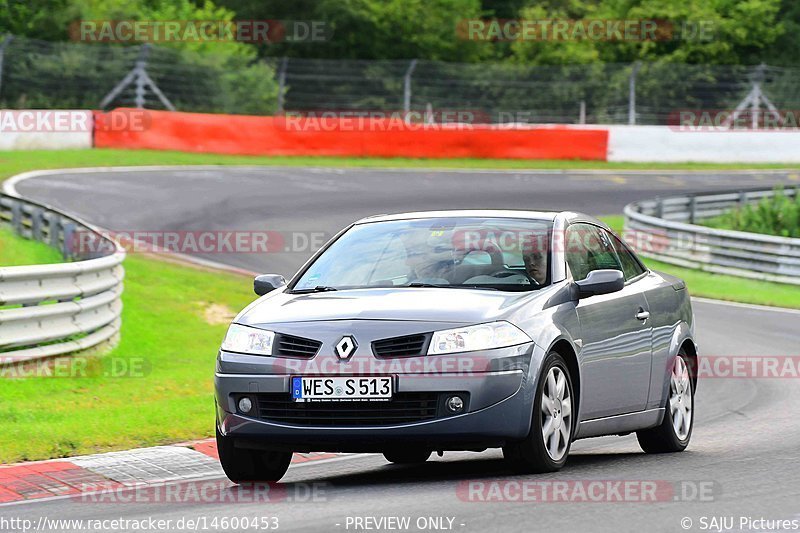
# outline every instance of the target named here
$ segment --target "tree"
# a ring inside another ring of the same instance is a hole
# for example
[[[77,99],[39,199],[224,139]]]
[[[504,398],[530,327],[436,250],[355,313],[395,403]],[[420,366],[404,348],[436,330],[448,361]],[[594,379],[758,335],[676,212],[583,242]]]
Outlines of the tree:
[[[36,37],[45,40],[66,40],[68,26],[64,13],[70,0],[0,0],[0,35],[7,33],[15,35]]]
[[[768,54],[770,48],[784,32],[784,25],[778,18],[780,0],[706,0],[702,2],[687,2],[683,0],[608,0],[592,3],[575,0],[567,0],[524,8],[521,12],[522,19],[597,19],[608,20],[661,21],[659,28],[672,28],[655,40],[620,40],[518,41],[511,47],[514,60],[528,63],[543,64],[650,61],[658,60],[672,62],[734,64],[757,62]],[[794,33],[793,40],[799,39]]]
[[[277,106],[278,85],[272,67],[258,58],[256,48],[249,44],[232,40],[191,39],[157,40],[150,52],[148,73],[179,110],[266,114],[274,113]],[[139,43],[108,44],[104,42],[79,45],[54,44],[45,46],[34,45],[20,38],[12,42],[12,48],[6,59],[5,69],[18,74],[5,82],[4,93],[9,105],[47,107],[68,105],[96,106],[109,90],[132,68],[137,54],[128,47]],[[13,3],[13,10],[3,10],[3,20],[17,35],[64,40],[69,36],[70,24],[79,21],[131,21],[154,22],[179,21],[234,21],[235,13],[208,0],[198,4],[188,0],[61,0],[61,8],[54,11],[35,5],[41,0],[31,0],[32,4]],[[12,78],[39,81],[15,86]],[[53,92],[46,89],[57,83],[61,90]],[[28,25],[22,23],[30,15]]]
[[[234,10],[240,19],[321,20],[333,31],[329,41],[313,43],[274,43],[260,47],[262,55],[320,58],[377,59],[409,59],[414,58],[449,61],[476,61],[492,53],[491,49],[480,43],[464,41],[458,38],[455,29],[461,20],[482,17],[483,9],[479,0],[299,0],[291,2],[280,0],[221,0],[220,4]]]

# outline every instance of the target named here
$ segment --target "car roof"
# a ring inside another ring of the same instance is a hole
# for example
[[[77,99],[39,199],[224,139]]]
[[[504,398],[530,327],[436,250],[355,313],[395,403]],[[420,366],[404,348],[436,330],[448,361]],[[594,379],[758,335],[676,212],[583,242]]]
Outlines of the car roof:
[[[604,223],[593,217],[580,213],[568,211],[542,211],[474,209],[472,210],[452,210],[424,211],[375,215],[358,220],[354,224],[360,224],[389,221],[434,218],[479,217],[502,218],[515,218],[533,220],[540,220],[553,222],[560,214],[568,223],[579,222],[587,222],[606,227]]]
[[[503,210],[474,209],[476,210],[454,210],[424,211],[376,215],[364,218],[356,222],[356,224],[399,220],[434,218],[453,218],[480,217],[503,218],[515,218],[553,221],[559,212],[547,211]]]

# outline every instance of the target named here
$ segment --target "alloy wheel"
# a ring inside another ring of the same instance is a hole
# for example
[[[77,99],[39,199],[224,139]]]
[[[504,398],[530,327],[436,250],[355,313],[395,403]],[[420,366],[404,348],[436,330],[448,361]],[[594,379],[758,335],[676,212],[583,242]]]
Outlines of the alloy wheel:
[[[691,429],[693,410],[692,386],[687,366],[683,358],[679,356],[675,358],[671,374],[670,383],[670,392],[669,405],[673,428],[677,437],[681,440],[685,440],[688,436]]]
[[[542,424],[542,434],[547,452],[551,459],[555,461],[561,460],[566,453],[570,443],[572,424],[572,401],[566,375],[563,369],[555,365],[548,372],[542,392],[541,410]]]

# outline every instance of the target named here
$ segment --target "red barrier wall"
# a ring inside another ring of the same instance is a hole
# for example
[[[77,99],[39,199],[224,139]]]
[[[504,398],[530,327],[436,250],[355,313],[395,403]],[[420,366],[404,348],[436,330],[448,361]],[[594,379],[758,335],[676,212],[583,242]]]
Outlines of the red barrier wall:
[[[606,160],[609,133],[603,129],[575,128],[564,126],[538,126],[522,129],[483,125],[410,125],[395,119],[357,119],[351,118],[323,119],[245,116],[152,111],[116,110],[109,113],[96,113],[95,146],[106,148],[152,149],[231,154],[401,157],[420,158],[482,158]],[[138,125],[131,122],[129,117],[144,113]]]

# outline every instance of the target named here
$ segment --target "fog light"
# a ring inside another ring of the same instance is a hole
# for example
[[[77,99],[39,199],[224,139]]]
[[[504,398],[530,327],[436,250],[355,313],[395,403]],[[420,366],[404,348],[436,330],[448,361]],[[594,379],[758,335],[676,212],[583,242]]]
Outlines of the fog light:
[[[452,396],[447,399],[446,404],[448,410],[452,412],[457,413],[462,411],[464,407],[464,403],[462,399],[458,396]]]
[[[250,399],[246,397],[244,397],[239,400],[238,405],[240,411],[244,413],[248,413],[251,409],[252,407],[252,403]]]

